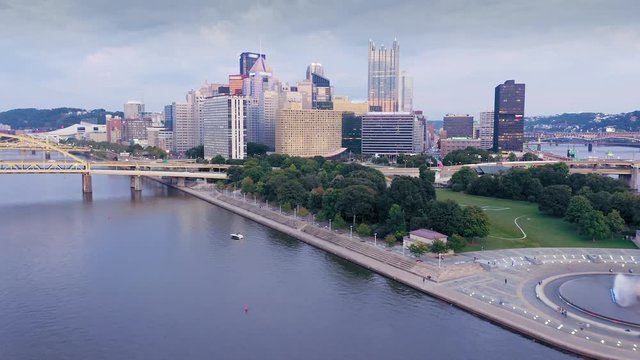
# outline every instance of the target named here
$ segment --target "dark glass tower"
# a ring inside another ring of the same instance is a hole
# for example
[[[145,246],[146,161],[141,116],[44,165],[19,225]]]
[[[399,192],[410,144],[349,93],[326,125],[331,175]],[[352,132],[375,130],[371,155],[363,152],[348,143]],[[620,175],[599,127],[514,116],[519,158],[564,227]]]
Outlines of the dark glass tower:
[[[331,89],[330,81],[326,78],[315,73],[311,73],[312,81],[312,109],[329,110],[333,110],[332,92]]]
[[[240,54],[239,63],[240,70],[240,74],[248,76],[250,70],[260,56],[266,60],[266,54],[261,54],[249,52],[244,52]]]
[[[524,118],[525,96],[525,84],[518,84],[513,80],[507,80],[504,84],[498,85],[495,89],[494,122],[494,130],[493,149],[496,152],[509,151],[522,151],[524,139]]]

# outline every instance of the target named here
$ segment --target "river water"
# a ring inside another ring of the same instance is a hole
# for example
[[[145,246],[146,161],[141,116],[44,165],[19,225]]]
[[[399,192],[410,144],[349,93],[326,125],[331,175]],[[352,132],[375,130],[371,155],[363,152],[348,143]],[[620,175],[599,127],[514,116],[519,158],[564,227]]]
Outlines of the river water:
[[[505,330],[355,265],[197,199],[151,181],[144,181],[142,194],[131,194],[128,177],[94,176],[92,199],[82,198],[80,175],[1,175],[0,184],[0,359],[431,359],[563,359],[572,357]],[[231,232],[245,233],[245,240],[235,242],[228,237]]]

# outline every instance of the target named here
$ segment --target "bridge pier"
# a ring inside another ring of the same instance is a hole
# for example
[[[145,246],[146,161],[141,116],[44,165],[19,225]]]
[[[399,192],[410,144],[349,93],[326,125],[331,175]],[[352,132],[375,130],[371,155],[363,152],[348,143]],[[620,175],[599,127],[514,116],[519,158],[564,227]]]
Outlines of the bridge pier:
[[[630,182],[630,188],[636,191],[636,192],[640,192],[640,166],[635,166],[632,168],[632,172]]]
[[[142,180],[141,176],[133,175],[135,176],[131,176],[131,186],[132,190],[137,191],[141,191],[142,189]]]
[[[185,179],[184,177],[180,177],[176,179],[177,181],[177,186],[180,187],[184,187],[185,185]]]
[[[51,153],[49,151],[45,151],[45,158],[46,160],[50,160],[51,158]]]
[[[91,174],[87,173],[83,173],[85,174],[82,174],[82,185],[83,193],[92,193],[92,179]]]

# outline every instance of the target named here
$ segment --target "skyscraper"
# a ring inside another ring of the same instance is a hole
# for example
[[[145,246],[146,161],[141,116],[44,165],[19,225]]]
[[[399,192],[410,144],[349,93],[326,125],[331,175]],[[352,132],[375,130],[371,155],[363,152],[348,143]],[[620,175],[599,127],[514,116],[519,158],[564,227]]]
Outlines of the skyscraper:
[[[415,131],[416,121],[415,113],[382,113],[370,112],[362,118],[362,155],[389,155],[410,154],[414,152],[414,138],[418,132]]]
[[[332,89],[329,80],[323,76],[316,73],[311,73],[312,81],[312,109],[327,110],[333,110]]]
[[[248,98],[244,96],[222,95],[218,95],[205,99],[204,104],[203,118],[205,134],[204,139],[204,156],[208,159],[220,155],[226,159],[242,159],[246,157],[246,121]]]
[[[172,130],[173,128],[173,109],[172,105],[168,105],[164,106],[164,127],[167,129]]]
[[[524,139],[524,118],[525,96],[525,84],[516,84],[514,80],[508,80],[503,84],[498,85],[495,89],[494,124],[493,150],[496,152],[507,151],[522,151]]]
[[[276,129],[276,144],[275,149],[277,153],[306,157],[319,156],[331,157],[336,155],[345,149],[341,148],[342,138],[342,113],[340,112],[312,109],[302,109],[298,110],[284,109],[279,111]]]
[[[460,137],[473,138],[473,117],[466,114],[464,115],[447,114],[443,119],[443,127],[446,132],[448,138],[456,137]]]
[[[488,150],[493,148],[494,122],[494,111],[488,111],[486,112],[480,112],[480,119],[479,130],[481,143],[480,147],[483,149]]]
[[[312,80],[312,74],[316,74],[320,76],[324,77],[324,70],[322,64],[318,63],[311,63],[307,68],[306,75],[306,79],[308,80]]]
[[[399,46],[397,40],[393,40],[393,45],[389,50],[383,46],[377,47],[371,39],[369,43],[368,60],[368,99],[370,111],[395,112],[399,111]]]
[[[413,111],[413,77],[409,76],[406,71],[402,71],[401,74],[399,83],[399,111],[404,112],[409,112]]]
[[[240,54],[239,61],[240,75],[248,76],[251,69],[257,60],[261,57],[266,60],[266,54],[261,54],[250,52],[244,52]]]
[[[248,106],[247,121],[247,141],[265,144],[274,150],[275,144],[275,132],[277,109],[279,102],[278,94],[280,86],[277,80],[273,76],[271,67],[266,62],[264,58],[260,56],[249,71],[249,75],[244,81],[244,85],[243,94],[249,97],[250,102]]]

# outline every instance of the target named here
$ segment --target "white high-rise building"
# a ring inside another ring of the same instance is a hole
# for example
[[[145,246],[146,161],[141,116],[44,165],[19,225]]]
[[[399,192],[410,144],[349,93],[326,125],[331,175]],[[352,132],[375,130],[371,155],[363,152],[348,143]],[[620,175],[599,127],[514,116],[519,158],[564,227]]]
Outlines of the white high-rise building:
[[[322,64],[318,63],[312,63],[307,67],[306,76],[306,80],[312,80],[312,74],[316,74],[320,76],[324,77],[324,70]]]
[[[409,112],[413,111],[413,77],[409,76],[406,71],[402,71],[400,76],[399,93],[399,112]]]
[[[488,111],[486,112],[481,112],[480,115],[479,133],[480,139],[480,147],[483,149],[490,149],[493,147],[494,125],[494,111]]]
[[[183,154],[188,150],[199,145],[200,143],[199,139],[200,135],[199,126],[195,114],[195,91],[190,91],[186,97],[186,102],[172,104],[173,117],[174,151],[179,154]]]
[[[128,102],[124,104],[124,119],[141,119],[143,115],[141,114],[145,112],[145,106],[142,102],[136,101],[128,101]]]
[[[204,99],[202,116],[204,125],[204,154],[207,159],[220,155],[227,159],[244,159],[246,156],[246,130],[247,106],[249,102],[249,98],[244,96],[220,95]]]

